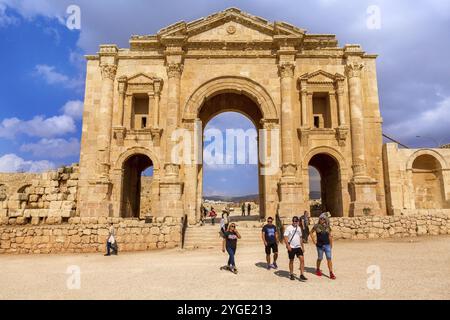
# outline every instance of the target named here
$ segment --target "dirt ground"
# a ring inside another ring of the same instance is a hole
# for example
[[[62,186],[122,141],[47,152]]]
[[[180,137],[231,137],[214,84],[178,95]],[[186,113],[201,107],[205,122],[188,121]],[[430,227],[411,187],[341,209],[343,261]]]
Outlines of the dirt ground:
[[[287,253],[284,247],[280,245],[279,269],[267,271],[265,267],[265,255],[262,246],[238,247],[236,260],[239,270],[237,275],[218,269],[226,263],[227,256],[219,250],[198,250],[190,251],[178,249],[148,252],[124,253],[117,256],[105,257],[101,254],[53,255],[0,255],[0,299],[213,299],[424,299],[450,299],[450,236],[434,237],[357,241],[337,241],[333,249],[333,258],[337,280],[329,280],[326,265],[321,266],[326,276],[320,278],[314,275],[316,251],[310,243],[306,248],[307,282],[293,281],[288,279]],[[298,276],[298,264],[296,260],[295,270]]]

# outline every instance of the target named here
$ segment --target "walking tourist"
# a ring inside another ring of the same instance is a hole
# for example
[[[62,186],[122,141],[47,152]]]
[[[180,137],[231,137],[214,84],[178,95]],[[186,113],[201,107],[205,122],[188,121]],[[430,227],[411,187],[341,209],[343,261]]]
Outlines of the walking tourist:
[[[235,257],[237,245],[237,240],[242,238],[241,237],[241,236],[237,230],[236,227],[235,223],[230,223],[227,230],[224,235],[222,250],[224,253],[225,251],[228,253],[229,257],[227,264],[231,272],[237,273],[237,270],[235,262]]]
[[[293,266],[295,257],[298,257],[300,262],[300,280],[305,281],[308,279],[304,276],[304,246],[302,240],[302,235],[301,230],[299,226],[299,218],[295,215],[292,220],[292,225],[287,227],[284,233],[284,239],[288,253],[289,259],[289,263],[290,279],[295,281],[295,277],[293,271]]]
[[[250,216],[251,208],[251,203],[248,203],[247,208],[248,216]]]
[[[313,242],[316,246],[318,255],[316,266],[316,276],[322,276],[322,273],[320,269],[321,262],[323,259],[324,252],[326,257],[331,280],[336,278],[333,272],[332,261],[332,245],[333,245],[330,225],[329,224],[326,213],[323,213],[319,218],[319,222],[315,225],[313,227],[311,231],[311,238]],[[315,237],[313,236],[315,233]]]
[[[211,217],[211,221],[212,225],[215,225],[215,219],[217,215],[213,207],[211,207],[211,209],[209,213],[209,217]]]
[[[277,227],[273,223],[273,218],[268,216],[267,224],[263,226],[262,231],[262,238],[265,248],[267,267],[268,271],[271,268],[277,269],[278,267],[276,262],[278,257],[278,238]],[[271,265],[270,261],[271,251],[273,252],[273,262]]]
[[[242,214],[240,215],[245,216],[245,202],[243,202],[241,206]]]
[[[118,254],[118,248],[115,236],[115,230],[113,224],[114,223],[110,223],[108,235],[107,240],[107,254],[106,252],[105,256],[110,256],[111,254],[111,248],[113,254],[116,255]]]

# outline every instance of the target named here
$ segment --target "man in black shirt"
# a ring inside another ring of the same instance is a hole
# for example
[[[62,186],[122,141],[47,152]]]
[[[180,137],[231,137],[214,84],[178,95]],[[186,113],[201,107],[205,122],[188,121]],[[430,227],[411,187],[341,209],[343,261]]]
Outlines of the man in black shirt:
[[[267,269],[270,270],[270,268],[278,269],[276,262],[278,255],[278,235],[276,226],[273,223],[273,217],[268,217],[266,225],[262,228],[262,239],[265,246],[266,259],[267,263]],[[273,264],[270,264],[270,259],[271,249],[273,253]]]

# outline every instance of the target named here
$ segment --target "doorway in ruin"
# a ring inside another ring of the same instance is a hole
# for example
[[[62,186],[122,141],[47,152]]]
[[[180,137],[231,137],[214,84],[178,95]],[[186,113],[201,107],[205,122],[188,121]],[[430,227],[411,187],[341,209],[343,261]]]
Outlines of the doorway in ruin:
[[[261,169],[258,154],[259,130],[261,126],[262,113],[258,105],[250,98],[243,94],[228,92],[215,95],[205,100],[200,109],[198,116],[202,123],[203,137],[203,163],[198,165],[197,178],[198,208],[203,201],[204,197],[214,198],[214,192],[223,193],[224,198],[232,198],[234,209],[232,216],[241,217],[241,203],[251,203],[251,219],[257,219],[265,217],[265,199],[264,176],[260,175]],[[210,144],[216,142],[218,134],[222,136],[222,145],[215,143],[214,148],[210,148]],[[215,210],[220,217],[221,211],[220,204]],[[207,204],[208,210],[211,205]],[[247,207],[245,212],[247,216]]]
[[[333,217],[338,217],[343,216],[342,191],[339,164],[335,158],[325,153],[321,153],[313,156],[308,163],[310,177],[309,182],[311,215],[316,216],[322,212],[329,211]]]
[[[416,209],[441,209],[445,207],[442,171],[441,165],[437,159],[431,155],[424,154],[417,157],[412,164],[412,176],[414,188],[414,197]]]
[[[136,154],[129,157],[123,164],[121,207],[121,217],[126,218],[143,218],[148,215],[151,208],[151,187],[153,172],[153,165],[152,161],[148,156],[141,154]]]

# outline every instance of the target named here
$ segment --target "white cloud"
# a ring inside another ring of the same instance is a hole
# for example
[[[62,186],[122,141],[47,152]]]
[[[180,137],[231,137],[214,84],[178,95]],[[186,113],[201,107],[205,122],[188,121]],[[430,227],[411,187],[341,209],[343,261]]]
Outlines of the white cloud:
[[[28,161],[14,154],[6,154],[0,158],[0,172],[42,172],[50,170],[56,168],[56,165],[52,162],[46,160],[34,161]]]
[[[8,26],[11,25],[15,25],[18,23],[18,19],[16,17],[7,15],[6,10],[6,5],[2,3],[0,3],[0,27]]]
[[[69,100],[61,109],[61,111],[66,115],[71,117],[76,120],[80,120],[82,117],[84,105],[82,101],[78,100]]]
[[[78,139],[74,138],[70,138],[69,140],[63,139],[48,139],[44,138],[36,143],[23,144],[19,149],[23,152],[31,152],[35,156],[41,157],[44,156],[52,158],[64,158],[78,155],[80,151],[80,143]]]
[[[0,124],[0,138],[14,139],[16,136],[21,134],[33,137],[48,138],[57,136],[61,136],[68,133],[72,133],[76,131],[76,126],[73,118],[67,115],[61,115],[59,116],[55,116],[48,118],[41,116],[35,116],[33,119],[25,121],[17,118],[8,118],[3,120]]]
[[[54,66],[51,66],[43,64],[41,65],[36,65],[35,67],[34,74],[41,77],[45,80],[47,84],[52,85],[61,85],[64,87],[72,89],[81,89],[83,85],[83,81],[80,79],[75,79],[71,78],[66,75],[56,71]]]

